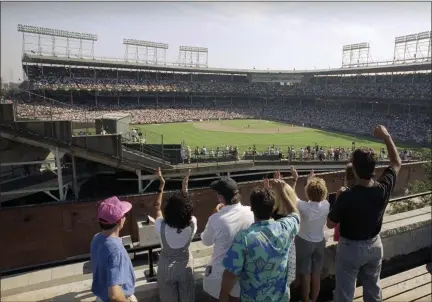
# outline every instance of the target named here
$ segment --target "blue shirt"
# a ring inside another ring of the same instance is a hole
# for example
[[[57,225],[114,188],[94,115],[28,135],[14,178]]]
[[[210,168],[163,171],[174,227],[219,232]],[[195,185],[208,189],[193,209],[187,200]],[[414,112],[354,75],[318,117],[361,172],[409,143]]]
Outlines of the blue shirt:
[[[295,237],[299,230],[299,224],[300,220],[298,214],[293,214],[275,221],[270,220],[253,223],[250,228],[237,233],[230,248],[227,252],[223,261],[224,267],[230,272],[238,276],[240,285],[242,302],[270,302],[289,301],[290,295],[288,282],[289,262],[289,250]]]
[[[134,294],[135,286],[135,273],[131,261],[127,252],[122,243],[121,239],[117,237],[107,237],[100,233],[95,235],[91,243],[90,251],[91,255],[91,263],[93,275],[92,292],[103,301],[110,301],[108,295],[108,288],[117,285],[121,286],[126,297]]]

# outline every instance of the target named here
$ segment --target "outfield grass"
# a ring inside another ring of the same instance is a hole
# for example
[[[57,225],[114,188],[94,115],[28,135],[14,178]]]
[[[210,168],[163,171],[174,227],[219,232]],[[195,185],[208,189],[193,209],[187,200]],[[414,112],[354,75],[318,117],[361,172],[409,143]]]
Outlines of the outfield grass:
[[[205,130],[197,128],[197,123],[188,122],[184,123],[157,124],[147,125],[134,125],[133,128],[139,128],[145,136],[148,143],[160,143],[160,134],[163,134],[163,142],[166,144],[179,144],[184,142],[192,148],[205,145],[207,149],[229,145],[238,146],[242,152],[255,143],[258,150],[265,150],[267,146],[273,144],[277,147],[285,149],[289,146],[293,146],[297,150],[308,145],[313,145],[316,143],[324,148],[337,147],[351,148],[353,140],[356,144],[356,147],[365,146],[371,147],[378,151],[384,145],[375,141],[350,135],[341,134],[309,128],[294,128],[301,132],[287,133],[277,133],[279,127],[283,131],[290,131],[291,125],[268,121],[258,120],[233,120],[231,121],[211,122],[214,123],[220,123],[221,127],[229,127],[231,132],[226,132],[217,130]],[[274,133],[244,133],[254,131],[254,129],[267,130]]]

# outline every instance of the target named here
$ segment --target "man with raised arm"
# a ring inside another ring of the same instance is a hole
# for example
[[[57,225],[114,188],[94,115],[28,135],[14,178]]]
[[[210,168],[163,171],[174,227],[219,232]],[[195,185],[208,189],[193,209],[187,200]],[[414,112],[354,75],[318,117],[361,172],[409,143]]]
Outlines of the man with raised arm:
[[[374,179],[377,156],[372,149],[357,149],[352,154],[352,167],[356,180],[355,185],[347,189],[343,188],[334,205],[330,210],[327,221],[327,227],[333,228],[340,224],[340,237],[336,257],[336,287],[334,297],[334,302],[352,302],[354,295],[357,277],[363,284],[364,302],[382,301],[380,282],[380,276],[383,253],[383,247],[379,234],[381,230],[384,214],[391,194],[396,184],[396,179],[401,167],[401,161],[396,147],[390,135],[384,126],[378,125],[373,132],[376,137],[384,141],[387,148],[390,164],[376,181]]]

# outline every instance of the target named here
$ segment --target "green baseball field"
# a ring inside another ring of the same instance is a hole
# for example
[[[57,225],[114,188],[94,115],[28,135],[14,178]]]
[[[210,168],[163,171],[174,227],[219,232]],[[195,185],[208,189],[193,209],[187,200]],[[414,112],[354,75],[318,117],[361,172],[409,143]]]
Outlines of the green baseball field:
[[[137,125],[131,127],[138,128],[143,134],[147,143],[161,143],[161,135],[163,135],[163,144],[179,144],[183,142],[192,148],[205,146],[208,149],[220,147],[227,145],[237,146],[240,151],[244,151],[255,144],[258,151],[264,151],[270,145],[286,150],[288,146],[292,146],[297,150],[302,147],[309,145],[313,146],[315,143],[325,148],[334,147],[338,147],[351,148],[352,142],[356,142],[356,147],[366,146],[378,150],[385,146],[381,143],[360,137],[301,127],[271,121],[261,120],[225,120],[223,121],[207,121],[163,124]]]

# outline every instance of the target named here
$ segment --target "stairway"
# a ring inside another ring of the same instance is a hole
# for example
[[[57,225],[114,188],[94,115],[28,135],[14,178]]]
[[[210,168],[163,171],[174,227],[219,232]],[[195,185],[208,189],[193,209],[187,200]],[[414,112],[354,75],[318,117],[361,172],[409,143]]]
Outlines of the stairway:
[[[122,155],[123,159],[133,162],[136,162],[149,167],[155,168],[159,167],[162,169],[168,169],[172,168],[172,167],[169,162],[162,159],[133,149],[123,146],[122,149]]]

